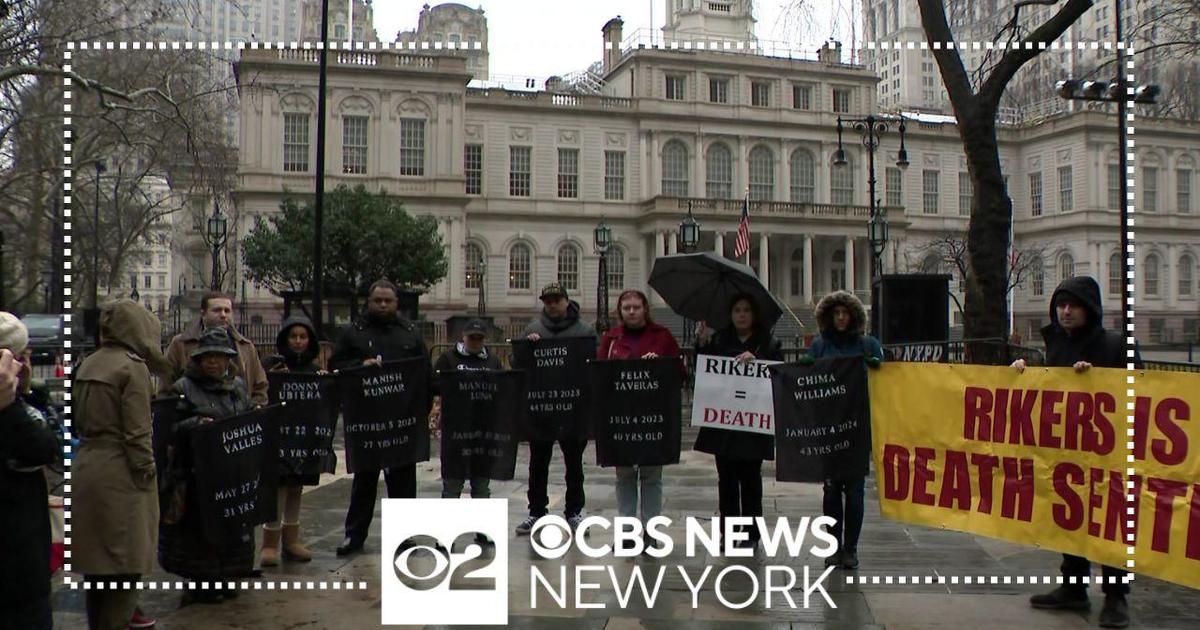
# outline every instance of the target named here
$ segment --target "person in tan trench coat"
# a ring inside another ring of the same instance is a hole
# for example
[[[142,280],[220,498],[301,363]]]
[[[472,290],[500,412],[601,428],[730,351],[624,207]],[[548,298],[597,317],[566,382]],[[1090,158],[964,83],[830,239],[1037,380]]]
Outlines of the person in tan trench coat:
[[[158,536],[159,506],[152,444],[151,403],[151,371],[164,375],[169,368],[159,349],[161,330],[159,319],[138,303],[124,299],[104,307],[100,317],[100,347],[83,361],[74,378],[74,426],[81,443],[72,466],[72,570],[83,574],[88,581],[133,582],[154,569]],[[137,590],[88,590],[85,595],[89,629],[123,630],[137,609]]]

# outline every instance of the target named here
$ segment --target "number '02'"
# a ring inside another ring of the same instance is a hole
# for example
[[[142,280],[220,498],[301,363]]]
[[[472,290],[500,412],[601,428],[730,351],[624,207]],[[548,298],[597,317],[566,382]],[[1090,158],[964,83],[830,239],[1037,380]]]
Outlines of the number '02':
[[[449,578],[448,590],[496,590],[495,577],[476,575],[494,562],[494,555],[485,555],[485,547],[476,540],[483,535],[477,532],[464,532],[456,537],[448,548],[444,546],[433,536],[421,534],[411,536],[398,545],[393,557],[393,571],[402,584],[411,589],[421,591],[437,588]],[[478,565],[469,568],[468,563]]]

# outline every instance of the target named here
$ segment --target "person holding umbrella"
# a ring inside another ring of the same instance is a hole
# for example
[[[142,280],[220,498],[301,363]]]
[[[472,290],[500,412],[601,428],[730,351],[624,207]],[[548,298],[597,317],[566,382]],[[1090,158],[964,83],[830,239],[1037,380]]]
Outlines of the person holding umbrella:
[[[820,358],[863,355],[867,366],[878,367],[883,358],[882,347],[878,340],[865,333],[867,321],[864,306],[854,294],[846,291],[836,291],[822,298],[814,312],[821,335],[815,339],[806,356],[799,361],[803,364],[811,364]],[[835,519],[836,524],[829,530],[839,542],[839,550],[826,559],[826,566],[840,565],[846,569],[858,569],[857,547],[864,516],[864,476],[845,479],[825,479],[823,500],[824,514]]]
[[[651,359],[661,357],[680,357],[680,349],[672,333],[666,328],[654,322],[649,312],[648,298],[641,291],[630,289],[622,292],[617,301],[617,316],[620,323],[606,332],[601,339],[597,354],[597,360],[640,359]],[[616,471],[616,492],[620,516],[637,517],[639,500],[641,505],[641,519],[643,524],[651,518],[661,513],[663,485],[662,480],[662,466],[617,466]],[[622,548],[632,548],[636,545],[631,541],[625,541]]]
[[[741,516],[754,517],[762,515],[762,498],[763,488],[761,467],[764,460],[774,460],[774,436],[708,427],[701,427],[693,450],[714,455],[718,474],[718,505],[721,518]],[[729,306],[730,323],[714,333],[703,320],[697,325],[697,354],[731,357],[743,363],[759,360],[783,361],[781,343],[773,337],[760,316],[758,302],[747,293],[733,296]],[[752,526],[749,530],[749,539],[740,546],[755,547],[760,537],[758,527]]]

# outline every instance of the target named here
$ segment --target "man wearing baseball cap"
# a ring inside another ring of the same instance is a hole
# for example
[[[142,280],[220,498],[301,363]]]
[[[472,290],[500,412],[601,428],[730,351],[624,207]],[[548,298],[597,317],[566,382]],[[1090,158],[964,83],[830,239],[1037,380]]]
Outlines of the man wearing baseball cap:
[[[561,338],[580,337],[596,340],[596,333],[592,326],[581,320],[579,303],[571,301],[564,286],[558,282],[552,282],[542,289],[540,296],[543,306],[542,312],[522,331],[526,338],[533,342],[545,338]],[[530,452],[528,498],[529,516],[516,526],[517,535],[528,535],[537,520],[548,513],[548,472],[554,441],[531,440],[529,444]],[[566,490],[564,513],[573,530],[582,520],[585,499],[582,457],[588,440],[562,436],[557,440],[564,459]]]

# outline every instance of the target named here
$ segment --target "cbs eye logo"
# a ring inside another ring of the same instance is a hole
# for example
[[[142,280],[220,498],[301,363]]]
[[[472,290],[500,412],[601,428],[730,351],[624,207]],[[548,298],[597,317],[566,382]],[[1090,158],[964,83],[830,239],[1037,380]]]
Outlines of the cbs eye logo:
[[[536,522],[530,533],[530,542],[536,553],[547,559],[557,559],[562,557],[570,550],[573,532],[565,518],[555,515],[545,515]]]
[[[393,573],[406,588],[417,591],[427,591],[443,586],[449,577],[448,590],[480,591],[497,589],[495,577],[482,575],[495,560],[495,553],[489,553],[479,541],[483,537],[482,533],[472,531],[459,534],[448,547],[432,536],[423,534],[413,535],[402,541],[397,547],[392,559]]]

